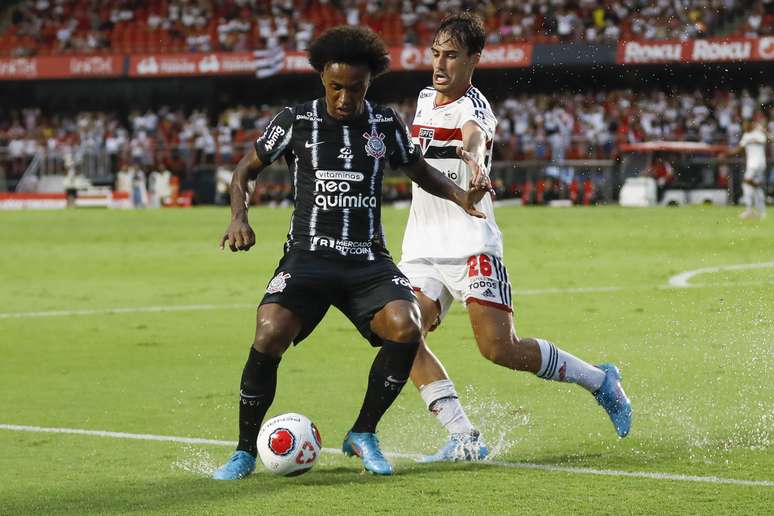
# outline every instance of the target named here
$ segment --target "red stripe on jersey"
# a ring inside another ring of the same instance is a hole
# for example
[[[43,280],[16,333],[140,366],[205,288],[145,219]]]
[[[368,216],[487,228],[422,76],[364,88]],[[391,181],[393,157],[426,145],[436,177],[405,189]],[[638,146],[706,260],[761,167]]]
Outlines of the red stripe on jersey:
[[[420,129],[423,128],[431,129],[434,131],[433,140],[439,141],[462,140],[462,133],[460,128],[444,128],[421,125],[412,125],[412,137],[418,137]]]

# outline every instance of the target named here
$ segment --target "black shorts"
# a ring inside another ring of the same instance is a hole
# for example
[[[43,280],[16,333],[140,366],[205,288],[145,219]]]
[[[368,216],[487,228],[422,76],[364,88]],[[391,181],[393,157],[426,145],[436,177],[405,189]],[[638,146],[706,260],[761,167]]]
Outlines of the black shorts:
[[[302,320],[302,329],[294,341],[296,345],[309,335],[320,322],[331,305],[337,307],[357,328],[362,335],[374,346],[381,346],[381,339],[371,331],[370,323],[374,315],[389,302],[395,300],[406,300],[415,302],[416,298],[409,282],[389,257],[377,257],[375,261],[358,261],[322,256],[309,251],[291,249],[281,259],[272,279],[267,286],[266,292],[260,304],[276,303],[290,310]]]

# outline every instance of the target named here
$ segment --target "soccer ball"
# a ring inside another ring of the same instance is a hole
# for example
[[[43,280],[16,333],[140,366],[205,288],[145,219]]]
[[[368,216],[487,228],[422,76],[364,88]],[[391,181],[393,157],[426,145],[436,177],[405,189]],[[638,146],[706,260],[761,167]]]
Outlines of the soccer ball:
[[[321,452],[321,438],[318,429],[310,419],[303,415],[296,413],[287,413],[272,418],[265,422],[260,430],[257,441],[258,454],[265,467],[274,474],[286,476],[296,476],[305,473],[311,469],[317,461]]]

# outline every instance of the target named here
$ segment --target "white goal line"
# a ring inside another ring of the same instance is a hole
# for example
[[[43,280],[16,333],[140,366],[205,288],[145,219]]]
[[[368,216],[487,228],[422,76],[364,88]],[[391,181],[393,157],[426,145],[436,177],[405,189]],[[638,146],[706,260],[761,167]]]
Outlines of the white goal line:
[[[761,487],[774,487],[774,481],[764,480],[751,480],[728,478],[713,476],[699,476],[657,472],[639,471],[631,471],[563,466],[557,465],[485,460],[476,464],[519,469],[576,474],[636,478],[642,479],[676,481]],[[148,434],[142,434],[68,428],[58,428],[5,424],[0,424],[0,430],[41,433],[55,433],[150,441],[157,441],[190,444],[223,446],[234,447],[236,442],[210,439]],[[388,452],[384,455],[396,458],[416,460],[422,456],[418,454]],[[322,448],[323,453],[336,454],[342,454],[341,450],[334,448]]]

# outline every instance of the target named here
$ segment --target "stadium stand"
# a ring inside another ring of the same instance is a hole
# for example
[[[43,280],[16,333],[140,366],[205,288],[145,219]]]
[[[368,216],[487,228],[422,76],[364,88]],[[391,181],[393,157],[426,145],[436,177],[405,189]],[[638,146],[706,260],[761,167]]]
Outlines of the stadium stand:
[[[493,154],[496,161],[539,160],[553,162],[568,160],[616,158],[620,145],[656,140],[688,141],[734,146],[740,138],[742,120],[765,117],[770,132],[774,132],[774,89],[764,85],[755,92],[718,90],[710,98],[697,91],[668,95],[663,92],[640,93],[624,90],[579,94],[523,95],[509,98],[492,106],[500,120]],[[164,107],[143,112],[133,111],[124,120],[116,113],[82,112],[72,116],[43,112],[38,108],[10,112],[10,119],[0,124],[0,146],[9,149],[0,162],[9,173],[9,179],[18,179],[39,150],[47,150],[50,155],[99,155],[114,172],[133,164],[147,171],[165,169],[184,180],[202,165],[232,166],[252,144],[278,107],[232,106],[213,116],[198,110],[185,112]],[[414,110],[414,98],[394,105],[404,118],[411,120]]]
[[[378,2],[359,0],[328,1],[324,0],[149,0],[27,0],[7,8],[6,18],[10,20],[0,36],[0,55],[19,57],[39,55],[172,52],[242,51],[282,46],[287,50],[304,50],[311,39],[325,29],[338,24],[368,25],[380,34],[391,47],[406,44],[426,45],[441,17],[451,10],[465,8],[477,11],[485,18],[490,43],[529,42],[542,43],[584,41],[653,40],[686,40],[699,37],[730,35],[750,36],[771,34],[774,26],[774,2],[757,0],[608,0],[601,2],[586,0],[521,1],[507,0],[464,1],[460,0],[385,0]]]
[[[13,188],[38,159],[38,169],[64,174],[65,155],[73,158],[86,176],[106,184],[131,166],[143,171],[167,170],[183,183],[193,183],[203,170],[230,169],[255,139],[282,102],[293,102],[286,92],[317,87],[299,64],[309,41],[323,30],[338,24],[365,24],[375,29],[393,49],[394,72],[425,73],[430,66],[415,49],[407,54],[405,45],[427,46],[438,21],[451,9],[476,9],[486,21],[493,59],[476,77],[489,73],[488,85],[499,122],[493,159],[505,172],[496,176],[501,197],[523,195],[525,177],[541,177],[552,169],[554,179],[534,184],[536,199],[573,195],[564,162],[574,161],[574,175],[588,162],[586,179],[604,168],[619,167],[622,146],[654,141],[699,142],[715,145],[736,145],[744,119],[762,119],[774,135],[774,94],[765,75],[766,63],[774,58],[774,7],[774,0],[603,0],[487,0],[474,3],[460,0],[274,0],[23,0],[0,9],[0,67],[7,85],[5,106],[0,107],[0,190]],[[255,85],[252,51],[279,48],[289,51],[284,77],[278,77],[269,96],[248,95]],[[693,83],[690,74],[662,74],[670,83],[652,79],[643,83],[630,66],[640,66],[644,78],[658,66],[674,64],[688,70],[714,62],[735,62],[736,71],[729,74],[712,65],[701,68],[702,84]],[[389,92],[389,99],[408,122],[413,117],[416,89],[407,82]],[[225,85],[225,56],[239,56],[242,76]],[[116,91],[83,100],[84,93],[100,79],[111,79]],[[572,85],[574,69],[592,78],[595,64],[603,64],[600,83]],[[263,187],[259,198],[276,201],[287,196],[287,184]],[[36,94],[16,96],[12,82],[22,78],[35,85]],[[180,74],[163,70],[162,57],[166,57],[190,67]],[[388,199],[399,199],[409,195],[402,183],[388,183]],[[44,80],[61,78],[93,80],[60,88]],[[174,92],[195,81],[208,89],[177,97]],[[615,75],[632,74],[633,79],[616,82]],[[719,73],[723,80],[715,83],[705,73]],[[542,69],[553,67],[534,84]],[[575,198],[586,187],[575,185]]]

